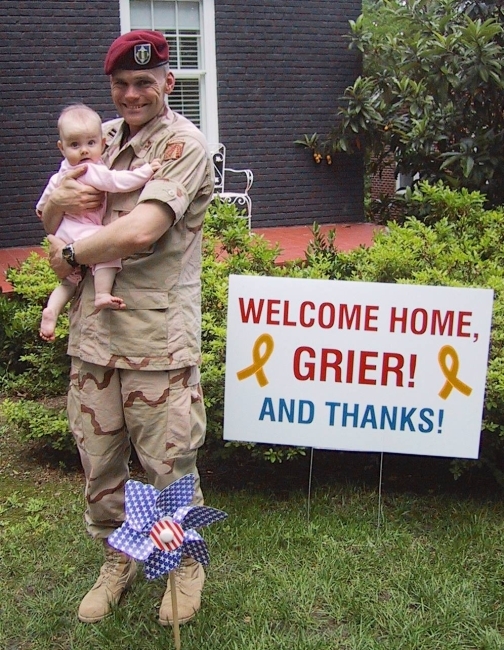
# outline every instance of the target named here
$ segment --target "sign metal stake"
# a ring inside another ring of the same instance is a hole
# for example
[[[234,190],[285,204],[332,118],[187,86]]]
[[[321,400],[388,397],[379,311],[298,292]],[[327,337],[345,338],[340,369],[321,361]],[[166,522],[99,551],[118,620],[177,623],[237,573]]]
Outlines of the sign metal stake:
[[[310,454],[309,479],[308,484],[308,492],[307,511],[307,515],[308,523],[310,520],[310,515],[311,493],[312,480],[313,470],[313,465],[314,449],[312,446]]]
[[[382,488],[383,470],[384,454],[382,451],[380,454],[379,485],[378,488],[378,507],[377,526],[377,530],[380,530],[381,521],[383,513],[382,510]]]

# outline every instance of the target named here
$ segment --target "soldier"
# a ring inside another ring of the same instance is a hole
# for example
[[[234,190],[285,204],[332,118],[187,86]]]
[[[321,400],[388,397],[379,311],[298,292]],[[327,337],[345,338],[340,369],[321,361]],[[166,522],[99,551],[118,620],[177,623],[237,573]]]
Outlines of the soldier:
[[[174,89],[175,79],[168,67],[168,47],[164,35],[154,31],[136,30],[114,40],[105,58],[105,73],[110,76],[112,99],[121,118],[104,124],[105,148],[103,160],[111,169],[132,169],[158,158],[163,162],[159,172],[139,191],[109,196],[105,225],[99,233],[68,245],[50,234],[50,261],[59,278],[67,275],[78,265],[92,265],[123,257],[123,268],[114,285],[114,294],[125,302],[125,310],[95,310],[91,274],[87,272],[71,307],[68,353],[72,356],[68,409],[71,429],[76,440],[85,474],[86,524],[91,537],[104,541],[105,559],[98,580],[79,605],[79,620],[91,623],[104,619],[133,581],[136,570],[134,561],[107,545],[107,536],[124,521],[124,485],[127,480],[131,441],[146,472],[148,481],[160,490],[188,472],[196,475],[195,505],[203,503],[196,463],[197,450],[204,442],[206,419],[199,379],[201,314],[200,295],[201,244],[203,216],[212,197],[214,180],[211,159],[204,136],[191,122],[170,109],[164,99]],[[80,213],[97,207],[103,199],[99,192],[75,180],[84,169],[71,172],[51,196],[41,215],[47,233],[55,233],[64,212]],[[184,558],[176,577],[179,620],[187,623],[199,609],[204,577],[203,566],[189,558]],[[169,583],[158,614],[161,625],[173,624]]]

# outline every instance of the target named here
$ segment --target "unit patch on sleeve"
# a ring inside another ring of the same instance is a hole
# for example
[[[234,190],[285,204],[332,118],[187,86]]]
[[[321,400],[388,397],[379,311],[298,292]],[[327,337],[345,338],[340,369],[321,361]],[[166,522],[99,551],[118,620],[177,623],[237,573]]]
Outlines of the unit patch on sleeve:
[[[184,147],[185,142],[173,142],[168,144],[164,154],[163,159],[165,161],[171,160],[175,160],[179,159],[182,155]]]

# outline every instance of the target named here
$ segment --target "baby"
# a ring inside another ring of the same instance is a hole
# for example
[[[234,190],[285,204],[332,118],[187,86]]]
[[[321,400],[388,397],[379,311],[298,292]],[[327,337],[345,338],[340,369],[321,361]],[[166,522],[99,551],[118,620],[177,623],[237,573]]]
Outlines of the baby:
[[[101,119],[95,111],[83,104],[75,104],[63,109],[58,121],[59,140],[57,145],[64,157],[58,172],[52,176],[36,206],[39,217],[53,190],[59,185],[67,172],[77,166],[86,164],[87,170],[78,180],[99,190],[107,192],[129,192],[141,188],[161,166],[160,161],[156,159],[134,170],[109,170],[102,161],[101,157],[105,143],[102,133]],[[57,319],[65,306],[73,296],[80,278],[80,273],[76,271],[66,278],[51,294],[41,316],[40,337],[47,341],[53,341]],[[91,235],[103,227],[102,222],[106,209],[105,202],[98,210],[81,215],[65,214],[55,234],[67,244]],[[116,273],[122,268],[121,260],[115,260],[108,263],[98,264],[93,267],[96,309],[124,309],[126,306],[121,298],[111,295]]]

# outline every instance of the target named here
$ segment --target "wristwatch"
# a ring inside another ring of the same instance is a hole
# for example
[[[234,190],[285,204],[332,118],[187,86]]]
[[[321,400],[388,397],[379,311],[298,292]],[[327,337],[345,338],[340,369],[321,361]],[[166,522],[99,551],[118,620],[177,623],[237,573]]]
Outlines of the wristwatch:
[[[74,248],[72,243],[71,243],[62,248],[62,257],[68,264],[74,268],[81,266],[75,261],[75,253]]]

